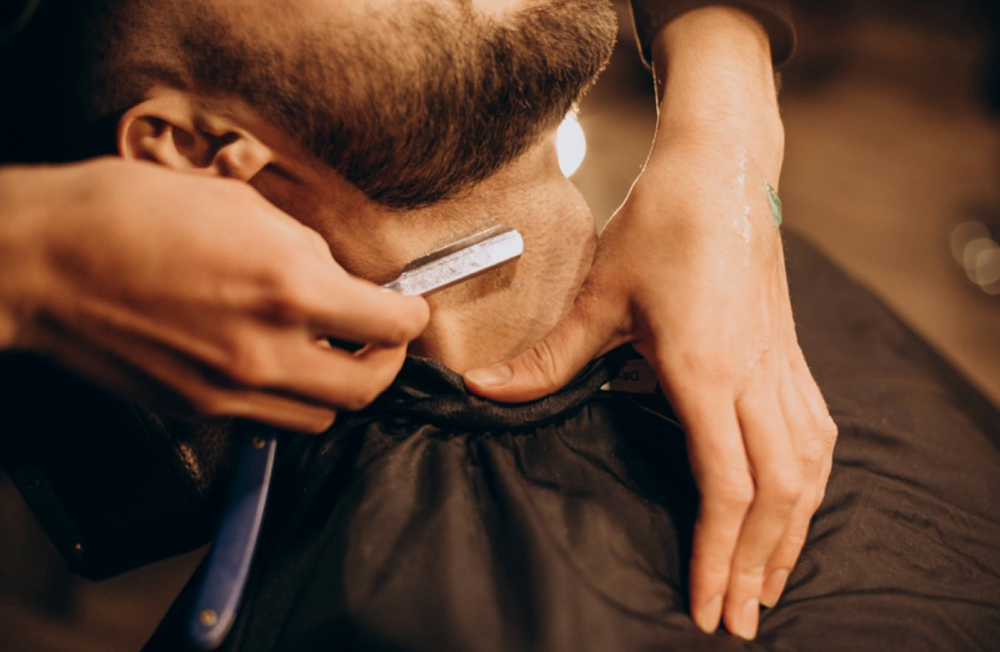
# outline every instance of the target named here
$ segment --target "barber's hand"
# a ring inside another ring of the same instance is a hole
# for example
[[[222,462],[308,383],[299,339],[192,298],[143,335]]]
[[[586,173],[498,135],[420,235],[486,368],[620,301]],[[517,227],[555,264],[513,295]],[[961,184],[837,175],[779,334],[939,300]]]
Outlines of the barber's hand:
[[[500,401],[525,401],[563,387],[592,357],[628,341],[651,363],[686,430],[689,455],[701,498],[691,562],[691,614],[701,629],[714,632],[722,616],[728,631],[748,639],[756,635],[760,606],[776,603],[804,542],[811,517],[820,504],[831,467],[836,430],[798,344],[789,301],[781,241],[766,197],[765,180],[776,186],[782,160],[783,136],[774,95],[768,54],[755,70],[740,70],[753,43],[735,43],[736,60],[713,63],[732,78],[712,85],[685,56],[684,44],[709,43],[725,54],[727,44],[709,42],[729,29],[759,28],[747,15],[721,8],[722,15],[699,9],[677,20],[677,40],[657,39],[661,54],[670,47],[671,75],[659,87],[664,96],[651,158],[627,199],[601,235],[592,269],[570,314],[539,344],[510,362],[465,376],[471,390]],[[688,18],[725,20],[699,35],[700,23],[681,23]],[[704,102],[706,85],[722,95]]]
[[[0,347],[43,351],[79,373],[149,407],[181,416],[214,415],[245,417],[296,430],[318,432],[332,424],[336,407],[359,409],[375,398],[395,377],[404,359],[406,344],[423,330],[429,318],[425,301],[385,292],[373,284],[349,276],[335,263],[323,238],[270,205],[246,184],[177,173],[150,165],[108,159],[61,167],[3,169],[0,173],[0,266]],[[325,337],[371,344],[354,354],[328,346]]]
[[[515,359],[480,376],[473,370],[465,380],[474,392],[501,401],[526,401],[561,388],[593,357],[628,341],[651,363],[686,430],[690,459],[702,499],[696,528],[691,571],[691,612],[699,627],[714,632],[724,608],[728,630],[748,639],[756,635],[759,604],[774,605],[805,539],[810,518],[820,503],[830,468],[835,429],[798,345],[790,309],[779,235],[771,217],[759,177],[744,187],[737,177],[741,159],[735,151],[704,150],[704,142],[675,142],[669,163],[644,171],[627,201],[601,234],[593,268],[569,316],[542,342]],[[482,378],[508,379],[494,384]]]

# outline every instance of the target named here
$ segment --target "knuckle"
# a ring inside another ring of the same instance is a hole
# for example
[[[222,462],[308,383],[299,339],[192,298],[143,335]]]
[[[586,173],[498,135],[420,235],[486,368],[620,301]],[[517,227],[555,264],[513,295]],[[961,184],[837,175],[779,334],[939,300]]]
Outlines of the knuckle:
[[[204,390],[193,394],[188,395],[186,399],[192,411],[203,416],[226,416],[229,403],[222,392],[208,390]]]
[[[543,341],[530,350],[522,359],[529,372],[540,381],[547,388],[554,389],[560,385],[560,357],[555,349],[550,343]]]
[[[355,412],[361,410],[368,405],[368,403],[361,394],[348,394],[340,398],[339,402],[344,409],[350,412]]]
[[[422,319],[417,319],[409,314],[401,311],[387,318],[385,325],[386,333],[386,344],[398,345],[407,343],[414,339],[421,333]]]
[[[797,552],[803,548],[807,540],[806,531],[800,529],[796,529],[793,531],[789,532],[785,535],[785,539],[784,543],[788,548]]]
[[[832,456],[838,435],[838,428],[832,419],[828,415],[822,419],[817,431],[817,435],[811,438],[806,442],[801,451],[801,458],[804,468],[811,470],[823,468],[828,464]]]
[[[714,497],[716,502],[723,508],[731,512],[746,512],[754,500],[755,490],[752,483],[748,481],[729,481],[716,492]]]
[[[307,434],[321,434],[330,428],[335,421],[337,415],[336,411],[331,409],[317,413],[315,417],[312,417],[306,422],[302,424],[301,431]]]
[[[350,390],[341,400],[342,406],[349,411],[360,411],[372,403],[378,396],[381,392],[381,388],[374,382],[370,380],[368,381],[356,383]]]
[[[283,280],[274,282],[270,295],[265,299],[264,312],[273,322],[285,324],[300,323],[306,320],[309,314],[308,301],[301,290],[292,283]]]
[[[363,385],[359,397],[362,402],[366,406],[373,402],[380,395],[384,388],[382,384],[373,380]]]
[[[783,468],[771,474],[762,485],[760,492],[770,502],[780,507],[789,509],[795,505],[802,496],[805,486],[804,480],[796,468]]]
[[[823,439],[831,450],[836,442],[839,432],[838,427],[832,417],[828,414],[824,414],[820,424],[820,432]]]
[[[823,468],[830,455],[830,449],[821,442],[813,442],[808,445],[802,450],[801,459],[802,466],[811,476],[819,470]]]
[[[732,570],[732,560],[728,555],[721,553],[701,553],[693,551],[691,563],[701,577],[701,583],[706,587],[713,586],[720,590],[725,588],[729,581]]]
[[[268,358],[260,347],[238,347],[231,356],[226,369],[226,374],[229,380],[240,386],[260,388],[271,384],[275,376],[273,364]]]
[[[308,317],[310,302],[305,289],[308,285],[305,281],[305,275],[296,271],[296,262],[280,264],[270,264],[261,272],[258,281],[259,289],[257,311],[265,320],[277,323],[300,323]]]
[[[763,579],[767,564],[762,561],[754,561],[742,564],[739,568],[735,569],[734,576],[731,581],[732,584],[740,585],[759,586]]]

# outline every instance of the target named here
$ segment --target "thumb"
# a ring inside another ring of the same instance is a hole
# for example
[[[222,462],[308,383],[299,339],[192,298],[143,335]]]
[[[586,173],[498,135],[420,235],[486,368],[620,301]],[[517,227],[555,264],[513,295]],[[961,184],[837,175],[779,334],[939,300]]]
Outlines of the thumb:
[[[624,320],[621,314],[607,310],[607,305],[593,298],[588,300],[578,300],[568,315],[541,341],[528,350],[509,360],[487,367],[470,370],[464,376],[466,386],[473,392],[487,398],[504,402],[524,402],[550,394],[566,385],[593,358],[627,341],[627,336],[619,326]]]

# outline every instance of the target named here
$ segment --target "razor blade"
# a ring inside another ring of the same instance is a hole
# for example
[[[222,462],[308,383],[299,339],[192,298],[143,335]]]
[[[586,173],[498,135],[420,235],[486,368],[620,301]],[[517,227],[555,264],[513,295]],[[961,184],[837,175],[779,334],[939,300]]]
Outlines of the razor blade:
[[[523,252],[523,240],[519,232],[507,226],[497,226],[460,240],[416,259],[407,265],[399,276],[382,287],[397,291],[409,296],[423,295],[471,278],[519,257]]]

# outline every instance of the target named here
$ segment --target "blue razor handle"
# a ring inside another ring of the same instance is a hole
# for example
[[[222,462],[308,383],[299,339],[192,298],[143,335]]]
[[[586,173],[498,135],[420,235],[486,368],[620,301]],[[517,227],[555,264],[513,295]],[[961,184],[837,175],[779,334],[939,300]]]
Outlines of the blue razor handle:
[[[258,425],[241,437],[238,455],[221,522],[208,559],[199,594],[195,602],[189,625],[188,636],[191,643],[200,650],[214,650],[222,643],[233,624],[245,586],[263,519],[264,509],[269,488],[277,443],[277,432]]]

